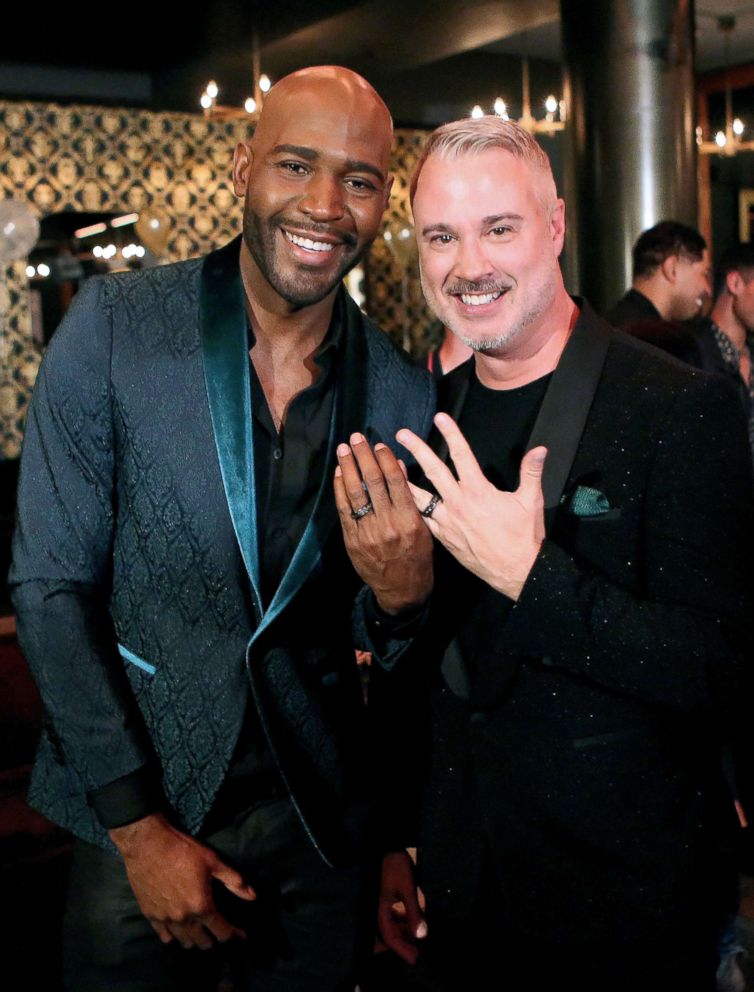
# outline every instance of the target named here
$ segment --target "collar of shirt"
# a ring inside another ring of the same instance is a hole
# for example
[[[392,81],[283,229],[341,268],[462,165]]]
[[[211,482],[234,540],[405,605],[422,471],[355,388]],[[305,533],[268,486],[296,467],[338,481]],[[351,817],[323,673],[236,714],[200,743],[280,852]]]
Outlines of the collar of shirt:
[[[321,343],[313,355],[313,360],[320,373],[305,392],[317,393],[326,386],[336,366],[338,355],[342,351],[345,328],[344,302],[340,291],[336,297],[329,327]],[[251,401],[253,415],[265,428],[272,437],[278,433],[274,428],[265,397],[250,357],[252,394]],[[256,339],[251,323],[247,318],[247,331],[249,346],[249,355],[255,343]]]
[[[717,343],[725,362],[730,365],[738,372],[740,365],[741,351],[715,322],[711,320],[711,327]],[[745,347],[751,356],[754,351],[754,332],[748,332],[746,336]]]

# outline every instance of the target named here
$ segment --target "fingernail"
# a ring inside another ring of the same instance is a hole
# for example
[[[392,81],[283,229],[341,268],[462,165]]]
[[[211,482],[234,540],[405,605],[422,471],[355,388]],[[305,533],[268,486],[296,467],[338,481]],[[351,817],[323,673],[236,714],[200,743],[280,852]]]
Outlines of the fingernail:
[[[374,445],[374,451],[377,451],[386,448],[386,447],[385,443],[380,442]]]
[[[338,477],[342,476],[342,471],[339,465],[335,467],[335,476]]]
[[[350,450],[349,446],[344,443],[340,443],[337,448],[337,452],[338,456],[345,456],[349,454]]]
[[[355,433],[352,434],[350,439],[352,446],[363,442],[364,438],[362,434]]]
[[[416,928],[415,935],[417,939],[422,939],[427,936],[428,930],[426,922],[422,921]]]

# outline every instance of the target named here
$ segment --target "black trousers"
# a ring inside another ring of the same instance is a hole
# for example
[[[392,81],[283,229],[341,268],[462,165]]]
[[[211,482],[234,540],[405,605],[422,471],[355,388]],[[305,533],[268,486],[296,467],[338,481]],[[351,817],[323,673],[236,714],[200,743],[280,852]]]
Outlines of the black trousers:
[[[515,907],[506,899],[488,859],[473,909],[463,919],[433,909],[431,899],[427,905],[428,936],[421,950],[419,967],[431,992],[470,992],[474,990],[513,992],[549,992],[569,988],[582,992],[715,992],[718,960],[716,927],[712,921],[698,933],[681,932],[658,939],[653,946],[633,946],[629,940],[614,948],[583,940],[576,949],[543,928],[536,935],[520,926]]]
[[[241,901],[219,885],[215,894],[219,911],[247,933],[248,941],[232,940],[209,951],[183,950],[176,941],[164,946],[140,911],[120,857],[80,841],[74,853],[64,927],[64,975],[66,992],[215,992],[221,977],[231,975],[236,992],[354,992],[361,953],[372,948],[376,899],[374,870],[364,866],[337,870],[326,866],[307,837],[288,799],[274,799],[257,803],[226,826],[202,839],[257,890],[255,902]]]

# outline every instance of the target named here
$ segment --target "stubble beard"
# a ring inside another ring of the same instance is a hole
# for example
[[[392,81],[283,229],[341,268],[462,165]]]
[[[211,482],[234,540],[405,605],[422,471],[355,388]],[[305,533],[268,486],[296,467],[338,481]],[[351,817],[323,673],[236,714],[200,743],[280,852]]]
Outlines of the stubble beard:
[[[277,234],[284,219],[282,214],[275,214],[264,223],[247,205],[243,217],[243,239],[253,259],[264,278],[281,298],[298,309],[313,305],[322,301],[338,286],[345,275],[361,261],[370,246],[371,241],[359,247],[354,237],[353,243],[347,242],[342,264],[331,278],[326,280],[316,273],[308,273],[304,267],[287,275],[276,263],[277,245]],[[317,224],[310,224],[313,233],[317,233]]]
[[[524,311],[516,320],[497,335],[485,338],[467,337],[463,320],[454,316],[450,307],[444,308],[439,301],[442,297],[442,289],[438,295],[430,290],[422,272],[421,279],[423,292],[428,304],[437,318],[445,324],[461,341],[475,352],[493,354],[506,351],[515,340],[548,309],[555,297],[557,285],[555,267],[540,286],[536,294]]]

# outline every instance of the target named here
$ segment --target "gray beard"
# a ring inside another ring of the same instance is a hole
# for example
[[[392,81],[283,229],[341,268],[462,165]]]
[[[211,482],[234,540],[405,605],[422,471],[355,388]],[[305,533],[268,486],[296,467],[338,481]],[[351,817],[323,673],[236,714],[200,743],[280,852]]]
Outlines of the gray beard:
[[[482,353],[494,353],[502,350],[530,325],[535,322],[551,303],[555,295],[556,281],[553,273],[549,281],[542,286],[536,299],[525,313],[520,318],[515,325],[495,336],[481,339],[468,338],[457,330],[452,323],[448,323],[450,330],[465,344],[475,352]],[[435,313],[439,320],[444,320],[443,315]]]

